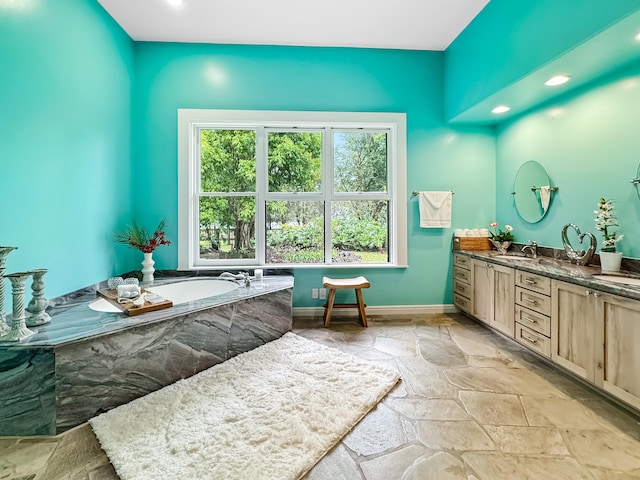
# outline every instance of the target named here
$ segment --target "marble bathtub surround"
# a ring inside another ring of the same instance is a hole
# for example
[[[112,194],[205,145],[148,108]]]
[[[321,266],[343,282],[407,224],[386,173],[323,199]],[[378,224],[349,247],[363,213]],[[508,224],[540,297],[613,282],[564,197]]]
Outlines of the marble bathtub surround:
[[[81,295],[82,300],[52,311],[52,322],[38,327],[37,334],[17,345],[0,346],[0,404],[12,407],[0,409],[0,435],[51,435],[82,423],[96,414],[146,394],[279,337],[291,329],[293,277],[284,276],[264,277],[260,285],[237,289],[231,292],[132,317],[119,313],[104,313],[91,310],[87,305],[96,299],[95,295]],[[175,278],[161,282],[173,283]]]

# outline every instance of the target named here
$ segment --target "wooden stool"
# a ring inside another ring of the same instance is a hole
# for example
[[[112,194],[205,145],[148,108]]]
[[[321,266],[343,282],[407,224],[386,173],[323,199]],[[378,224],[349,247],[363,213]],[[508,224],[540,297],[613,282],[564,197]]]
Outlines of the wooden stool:
[[[333,308],[358,308],[359,314],[359,318],[362,322],[364,327],[367,327],[367,321],[365,309],[366,305],[364,304],[361,289],[370,287],[370,282],[363,276],[352,278],[346,278],[336,279],[327,277],[323,277],[323,287],[330,290],[327,303],[324,306],[325,310],[324,317],[324,326],[329,328],[331,312]],[[355,289],[357,303],[341,304],[334,304],[335,295],[337,289]]]

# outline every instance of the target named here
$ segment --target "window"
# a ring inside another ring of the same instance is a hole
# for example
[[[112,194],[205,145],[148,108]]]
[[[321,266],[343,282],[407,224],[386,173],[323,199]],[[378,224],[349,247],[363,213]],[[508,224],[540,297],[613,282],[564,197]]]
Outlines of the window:
[[[186,269],[252,265],[288,266],[292,265],[397,266],[406,264],[405,114],[179,110],[179,268]]]

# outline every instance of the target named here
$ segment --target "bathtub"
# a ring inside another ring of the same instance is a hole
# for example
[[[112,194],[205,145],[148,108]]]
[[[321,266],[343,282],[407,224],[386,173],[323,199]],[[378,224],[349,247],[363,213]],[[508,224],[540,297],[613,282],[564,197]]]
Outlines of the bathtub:
[[[214,279],[203,279],[199,280],[190,280],[145,288],[149,291],[172,301],[174,305],[177,305],[201,299],[211,297],[228,293],[238,288],[239,284],[233,281]],[[101,298],[89,304],[89,308],[95,311],[106,312],[121,313],[121,310],[103,298]]]

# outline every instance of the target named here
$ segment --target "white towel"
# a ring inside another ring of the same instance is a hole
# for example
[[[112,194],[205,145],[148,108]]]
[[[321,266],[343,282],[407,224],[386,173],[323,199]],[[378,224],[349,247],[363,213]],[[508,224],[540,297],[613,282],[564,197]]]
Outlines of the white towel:
[[[420,192],[419,198],[420,218],[420,227],[425,228],[451,228],[452,191],[430,191],[428,192]]]
[[[540,189],[540,199],[542,208],[545,213],[548,209],[550,201],[551,187],[549,186],[541,186]]]

